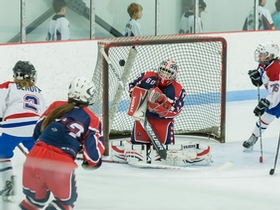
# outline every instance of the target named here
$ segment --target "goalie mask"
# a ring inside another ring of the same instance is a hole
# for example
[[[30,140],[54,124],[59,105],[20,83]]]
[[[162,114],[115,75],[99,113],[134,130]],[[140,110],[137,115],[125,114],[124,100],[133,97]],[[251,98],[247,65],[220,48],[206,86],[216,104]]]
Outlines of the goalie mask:
[[[178,71],[178,67],[176,63],[173,59],[169,59],[161,62],[158,71],[158,76],[159,86],[167,86],[172,83],[176,79]]]
[[[277,58],[278,57],[279,49],[278,45],[272,42],[269,42],[265,43],[259,44],[255,51],[254,55],[256,63],[257,62],[263,64],[269,64],[270,61]]]
[[[92,80],[85,77],[75,77],[70,84],[68,94],[68,98],[79,102],[92,104],[93,100],[93,96],[94,94],[95,88],[94,84]]]
[[[28,61],[23,61],[19,60],[15,65],[13,69],[13,76],[15,79],[22,80],[24,79],[29,80],[33,82],[36,82],[36,71],[34,66]]]

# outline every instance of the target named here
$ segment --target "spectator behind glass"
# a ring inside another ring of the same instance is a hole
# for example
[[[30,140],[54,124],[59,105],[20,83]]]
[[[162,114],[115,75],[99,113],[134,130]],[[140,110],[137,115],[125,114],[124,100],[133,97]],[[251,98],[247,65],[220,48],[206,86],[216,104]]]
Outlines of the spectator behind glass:
[[[50,22],[48,33],[46,40],[50,41],[63,40],[69,40],[70,38],[70,34],[69,21],[65,18],[66,10],[66,2],[63,0],[53,0],[53,8],[56,14],[55,14]]]
[[[127,11],[131,19],[129,21],[126,25],[125,30],[125,37],[136,36],[142,36],[142,30],[141,26],[137,21],[138,18],[139,20],[142,16],[143,7],[139,4],[135,3],[132,3],[128,6]]]
[[[182,16],[179,27],[179,33],[182,34],[194,33],[194,16],[195,4],[192,4],[190,7]],[[196,32],[203,32],[203,26],[201,18],[201,12],[205,11],[207,5],[206,4],[203,0],[199,0],[199,12],[198,23]]]
[[[276,11],[277,11],[272,17],[275,27],[275,29],[279,30],[280,28],[280,0],[277,0],[275,3]]]
[[[273,30],[275,29],[271,15],[268,9],[264,8],[265,4],[266,4],[266,0],[259,0],[258,13],[259,14],[258,19],[259,19],[258,24],[258,29],[261,30]],[[254,6],[250,11],[246,18],[245,22],[243,26],[243,30],[254,30]]]

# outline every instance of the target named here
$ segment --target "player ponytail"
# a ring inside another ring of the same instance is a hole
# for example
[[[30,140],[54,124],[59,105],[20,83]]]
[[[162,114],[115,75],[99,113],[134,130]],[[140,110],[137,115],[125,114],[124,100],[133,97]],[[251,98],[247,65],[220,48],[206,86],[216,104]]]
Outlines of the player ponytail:
[[[57,119],[61,118],[65,113],[69,112],[76,106],[80,108],[86,107],[90,104],[88,103],[74,101],[73,99],[68,99],[68,103],[66,104],[64,104],[56,108],[43,120],[40,130],[42,132],[50,123],[55,121]]]

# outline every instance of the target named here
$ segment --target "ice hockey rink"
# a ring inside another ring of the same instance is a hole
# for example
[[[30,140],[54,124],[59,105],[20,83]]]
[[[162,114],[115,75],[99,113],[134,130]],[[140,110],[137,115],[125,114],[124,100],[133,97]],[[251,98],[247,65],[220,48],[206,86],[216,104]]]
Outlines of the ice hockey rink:
[[[278,137],[279,129],[279,120],[275,120],[263,135],[263,163],[259,163],[260,151],[260,146],[258,141],[252,153],[244,153],[242,147],[242,142],[250,136],[252,129],[257,118],[253,115],[252,111],[256,104],[256,100],[248,101],[231,102],[227,103],[226,130],[227,128],[226,143],[222,144],[215,141],[199,138],[193,138],[181,137],[177,140],[187,139],[187,141],[198,142],[210,145],[214,162],[208,166],[190,166],[183,170],[158,169],[136,168],[125,164],[105,163],[98,170],[92,171],[86,171],[79,167],[76,171],[78,194],[79,196],[74,209],[81,210],[173,210],[241,210],[245,209],[264,210],[279,210],[280,206],[280,189],[278,185],[280,182],[280,169],[276,168],[275,175],[269,175],[270,168],[273,168]],[[17,148],[13,161],[14,167],[20,181],[24,156]],[[2,199],[0,209],[10,210],[17,209],[17,204],[4,205]],[[17,187],[18,193],[18,203],[23,198],[20,182]],[[233,162],[232,166],[227,168],[220,167],[229,162]]]

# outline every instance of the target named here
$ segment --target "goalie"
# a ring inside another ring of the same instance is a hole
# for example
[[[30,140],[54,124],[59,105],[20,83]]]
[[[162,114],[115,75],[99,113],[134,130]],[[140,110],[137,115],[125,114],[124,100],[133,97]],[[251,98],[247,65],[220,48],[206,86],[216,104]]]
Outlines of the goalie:
[[[133,154],[133,157],[141,161],[146,161],[145,159],[151,160],[151,162],[160,161],[160,157],[151,146],[151,141],[148,135],[139,120],[143,120],[146,117],[156,135],[162,144],[172,146],[173,150],[175,145],[174,130],[174,118],[181,113],[184,103],[186,92],[180,83],[176,81],[178,71],[178,67],[176,63],[173,59],[168,59],[161,62],[157,71],[150,71],[144,72],[132,82],[129,84],[129,88],[131,99],[128,115],[132,116],[136,119],[132,130],[131,141],[125,141],[124,146],[117,143],[116,145],[112,145],[112,151],[118,158],[126,160]],[[196,154],[187,160],[187,162],[198,160],[197,151]],[[209,155],[210,149],[207,147],[208,152],[205,153],[203,148],[203,155],[205,154]],[[143,145],[147,148],[148,153],[144,152]],[[191,147],[196,150],[200,146]],[[122,154],[123,150],[120,146],[124,147],[124,154]],[[183,148],[181,144],[178,148]]]

